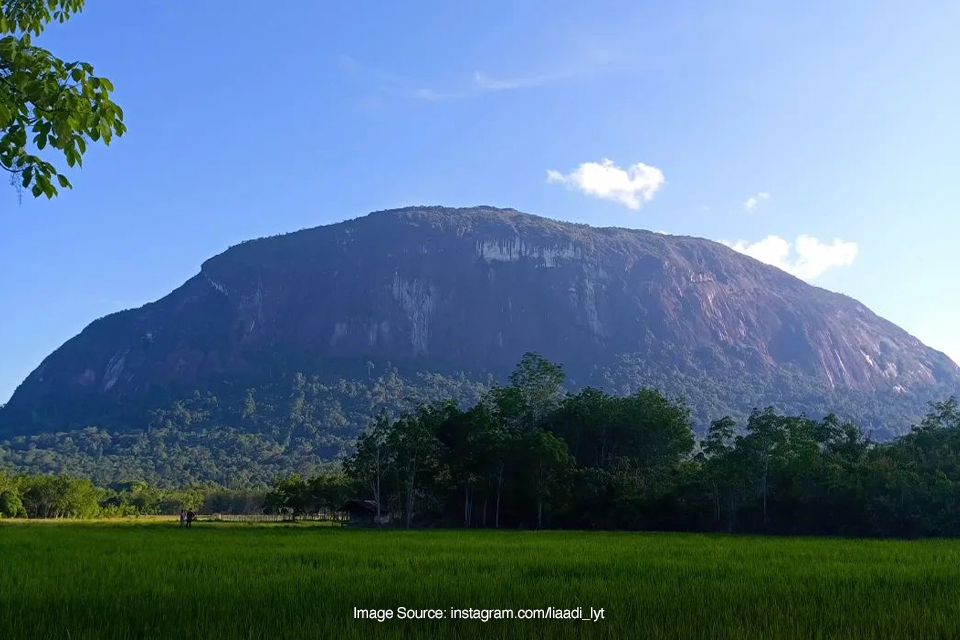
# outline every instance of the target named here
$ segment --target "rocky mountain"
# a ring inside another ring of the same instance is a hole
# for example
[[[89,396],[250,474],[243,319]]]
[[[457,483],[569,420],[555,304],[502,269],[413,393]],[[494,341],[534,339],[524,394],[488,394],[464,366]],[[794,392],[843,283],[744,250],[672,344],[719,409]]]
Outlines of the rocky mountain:
[[[927,401],[960,390],[960,370],[955,363],[851,298],[820,289],[712,241],[620,228],[599,228],[560,222],[507,209],[416,207],[374,213],[358,219],[242,243],[205,262],[197,275],[159,301],[99,319],[47,357],[19,388],[0,414],[0,438],[110,424],[116,429],[144,427],[149,410],[199,390],[252,388],[300,372],[323,379],[363,380],[386,367],[410,383],[435,374],[478,380],[502,378],[527,350],[564,364],[572,387],[594,385],[625,393],[647,384],[687,396],[701,425],[722,412],[741,412],[766,404],[816,414],[833,409],[883,433],[904,429]]]

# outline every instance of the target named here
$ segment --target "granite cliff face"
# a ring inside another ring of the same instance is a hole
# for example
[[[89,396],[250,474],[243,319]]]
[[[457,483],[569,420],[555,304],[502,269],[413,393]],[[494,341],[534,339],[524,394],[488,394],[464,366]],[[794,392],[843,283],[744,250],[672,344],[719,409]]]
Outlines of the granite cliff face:
[[[592,384],[625,391],[634,384],[685,377],[761,385],[749,402],[774,403],[792,392],[778,387],[804,381],[790,408],[817,411],[833,397],[847,393],[895,402],[897,397],[921,398],[960,388],[960,370],[953,362],[853,299],[817,288],[712,241],[616,228],[590,228],[502,209],[418,207],[376,213],[341,223],[243,243],[203,263],[200,273],[160,301],[99,319],[44,360],[22,384],[0,416],[0,434],[78,427],[90,420],[90,412],[156,394],[203,387],[219,381],[262,379],[282,370],[362,369],[363,362],[389,362],[408,370],[504,374],[528,350],[563,363],[574,385]],[[630,370],[645,372],[637,379],[623,380]]]

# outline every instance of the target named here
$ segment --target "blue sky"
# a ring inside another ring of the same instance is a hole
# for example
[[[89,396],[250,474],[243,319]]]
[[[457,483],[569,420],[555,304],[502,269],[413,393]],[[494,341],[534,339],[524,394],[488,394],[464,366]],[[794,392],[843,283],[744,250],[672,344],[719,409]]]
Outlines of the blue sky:
[[[126,2],[99,0],[70,22],[53,27],[37,41],[64,58],[87,60],[113,81],[130,132],[108,149],[93,147],[80,171],[69,173],[75,188],[52,202],[17,199],[12,189],[0,187],[0,403],[45,356],[97,317],[161,297],[197,272],[201,261],[244,239],[320,225],[390,207],[417,204],[508,206],[559,219],[695,235],[725,241],[829,289],[848,294],[960,361],[960,294],[954,262],[960,219],[960,162],[959,3],[835,2],[385,3],[296,3],[281,11],[261,2]]]

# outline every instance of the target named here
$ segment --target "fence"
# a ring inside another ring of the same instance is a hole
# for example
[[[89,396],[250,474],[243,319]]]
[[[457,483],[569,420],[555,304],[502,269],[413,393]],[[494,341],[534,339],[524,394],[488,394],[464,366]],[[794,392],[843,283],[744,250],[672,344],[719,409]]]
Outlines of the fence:
[[[215,514],[204,518],[205,520],[225,522],[249,522],[253,523],[266,522],[287,522],[316,521],[344,523],[349,521],[348,513],[335,511],[321,511],[321,512],[297,515],[289,514]]]

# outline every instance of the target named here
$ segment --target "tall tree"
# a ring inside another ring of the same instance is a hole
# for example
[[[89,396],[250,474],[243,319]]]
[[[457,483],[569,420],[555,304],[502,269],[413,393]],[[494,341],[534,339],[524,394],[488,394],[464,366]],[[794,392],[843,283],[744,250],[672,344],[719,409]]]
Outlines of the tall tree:
[[[404,510],[405,524],[409,528],[413,521],[417,492],[419,487],[417,483],[421,471],[435,467],[440,449],[440,443],[436,436],[440,426],[457,409],[453,401],[419,407],[415,413],[404,413],[390,431],[389,445],[394,456],[396,468],[400,475],[405,491],[405,505]]]
[[[475,445],[478,449],[487,489],[485,496],[483,515],[483,524],[486,525],[487,504],[486,493],[494,492],[494,527],[499,529],[503,489],[507,468],[512,453],[515,449],[516,433],[507,428],[497,415],[490,403],[483,401],[471,409],[473,423],[475,428]]]
[[[700,460],[703,480],[709,488],[713,501],[713,515],[715,523],[720,524],[722,516],[722,498],[724,493],[730,491],[734,473],[730,460],[734,447],[736,422],[728,415],[711,423],[707,436],[701,444]],[[730,518],[732,519],[733,500],[731,496],[731,509]]]
[[[518,418],[525,421],[528,428],[538,425],[547,415],[558,408],[564,396],[563,385],[565,377],[561,366],[550,362],[536,353],[527,352],[509,377],[510,388],[515,391],[519,412]]]
[[[384,482],[391,464],[391,455],[388,442],[391,427],[389,415],[384,409],[377,417],[371,429],[362,435],[358,439],[355,453],[344,461],[344,469],[348,476],[360,480],[370,492],[372,498],[376,506],[376,517],[378,523],[382,522],[383,488]]]
[[[575,465],[564,440],[541,428],[536,428],[527,432],[524,439],[527,447],[528,468],[533,476],[536,500],[536,510],[537,528],[542,529],[544,502],[547,498],[556,497],[569,477]]]

